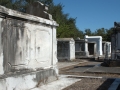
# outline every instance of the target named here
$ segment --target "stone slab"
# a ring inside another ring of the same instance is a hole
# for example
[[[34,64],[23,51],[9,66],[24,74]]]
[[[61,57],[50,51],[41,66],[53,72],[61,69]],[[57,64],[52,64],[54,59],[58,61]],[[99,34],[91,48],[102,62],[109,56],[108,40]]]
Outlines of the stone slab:
[[[89,62],[86,60],[80,60],[76,62],[58,62],[57,65],[59,69],[71,66],[80,64],[81,63]]]
[[[89,65],[79,66],[73,67],[75,68],[66,72],[85,72],[90,69],[97,66],[97,64],[98,66],[100,62],[89,62]]]
[[[89,72],[100,73],[111,73],[120,74],[120,68],[118,67],[93,67],[95,68],[91,68],[85,72]]]
[[[93,63],[93,65],[91,61],[91,64],[87,65],[84,66],[80,66],[66,72],[81,72],[94,73],[111,73],[120,74],[120,67],[106,67],[100,66],[100,62],[96,63]]]
[[[72,78],[66,78],[69,77],[65,75],[61,75],[60,77],[59,75],[59,80],[49,83],[45,85],[43,85],[37,88],[31,89],[32,90],[61,90],[68,86],[69,86],[76,82],[81,80],[82,79]]]

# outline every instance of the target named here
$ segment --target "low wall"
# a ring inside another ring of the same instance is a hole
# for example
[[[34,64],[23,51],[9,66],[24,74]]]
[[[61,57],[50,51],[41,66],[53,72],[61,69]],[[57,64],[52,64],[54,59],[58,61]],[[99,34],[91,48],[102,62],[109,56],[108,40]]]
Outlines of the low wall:
[[[33,71],[19,72],[10,74],[6,75],[8,74],[2,76],[1,78],[0,76],[0,90],[25,90],[32,89],[41,85],[46,84],[53,81],[57,79],[57,75],[55,70],[51,69],[47,69],[45,70],[34,71],[32,72]]]

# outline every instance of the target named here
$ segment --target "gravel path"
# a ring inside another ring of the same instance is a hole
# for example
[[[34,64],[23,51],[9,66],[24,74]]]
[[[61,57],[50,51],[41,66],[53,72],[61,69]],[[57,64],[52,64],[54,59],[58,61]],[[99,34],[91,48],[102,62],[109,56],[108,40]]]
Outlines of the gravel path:
[[[75,67],[77,67],[75,66],[73,67],[74,66],[67,68],[69,67],[67,67],[63,69],[60,70],[60,74],[72,75],[85,76],[89,76],[104,77],[100,79],[101,78],[81,78],[81,81],[79,81],[73,84],[72,85],[65,88],[62,90],[108,90],[108,89],[113,82],[114,82],[115,78],[120,78],[120,75],[118,74],[103,73],[89,73],[75,72],[66,72],[68,71]],[[77,65],[78,66],[83,66],[91,64],[93,62],[87,62],[85,63],[81,63]]]
[[[83,78],[82,80],[75,83],[68,87],[62,90],[108,90],[108,89],[114,80],[115,79],[95,79]]]

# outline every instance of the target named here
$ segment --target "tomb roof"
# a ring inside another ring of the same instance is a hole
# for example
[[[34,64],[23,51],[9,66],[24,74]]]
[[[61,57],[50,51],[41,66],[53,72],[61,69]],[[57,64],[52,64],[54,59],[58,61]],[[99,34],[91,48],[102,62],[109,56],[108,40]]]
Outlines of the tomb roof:
[[[59,38],[56,40],[61,41],[74,41],[74,39],[72,38]]]
[[[0,5],[0,16],[4,18],[8,17],[11,18],[15,18],[26,21],[30,21],[38,23],[46,24],[47,25],[58,26],[60,25],[55,22],[57,21],[47,19],[45,18],[40,17],[32,15],[26,13],[20,12],[10,9],[7,8]]]

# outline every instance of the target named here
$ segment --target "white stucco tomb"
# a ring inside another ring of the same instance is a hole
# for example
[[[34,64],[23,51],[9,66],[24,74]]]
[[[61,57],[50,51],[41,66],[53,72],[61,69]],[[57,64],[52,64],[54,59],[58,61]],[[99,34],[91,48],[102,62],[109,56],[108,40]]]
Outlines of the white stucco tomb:
[[[33,15],[28,14],[19,12],[0,6],[0,90],[29,90],[37,86],[50,82],[54,80],[57,80],[58,73],[57,64],[57,47],[56,32],[56,28],[58,25],[52,18],[51,20],[51,15],[47,13],[45,13],[44,14],[44,8],[42,8],[43,10],[41,14],[46,15],[46,17],[34,16],[34,12],[32,13]],[[35,2],[36,8],[41,7],[45,7],[44,5],[39,2]],[[35,9],[34,7],[33,10],[31,8],[31,13]]]
[[[96,56],[100,56],[103,55],[102,50],[102,37],[100,36],[91,36],[85,35],[84,40],[85,38],[85,42],[86,41],[93,43],[91,42],[95,43],[94,46],[95,48],[96,46]],[[85,43],[85,51],[88,52],[88,57],[90,54],[89,50],[91,47],[89,45],[89,43]]]
[[[106,56],[110,57],[111,55],[111,42],[103,41],[102,42],[102,47],[103,55]]]
[[[58,38],[57,43],[57,57],[59,61],[62,60],[70,60],[71,61],[75,59],[75,42],[73,38]]]

